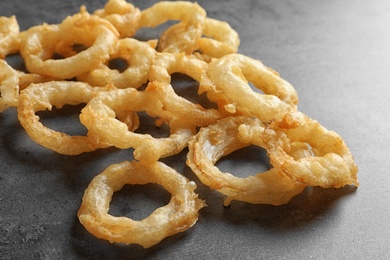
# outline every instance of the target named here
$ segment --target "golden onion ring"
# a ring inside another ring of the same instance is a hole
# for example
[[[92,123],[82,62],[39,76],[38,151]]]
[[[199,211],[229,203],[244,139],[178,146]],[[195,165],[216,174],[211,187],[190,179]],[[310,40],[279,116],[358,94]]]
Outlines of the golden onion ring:
[[[10,17],[3,17],[5,16],[0,17],[0,59],[5,59],[6,55],[18,52],[19,51],[20,43],[20,35],[19,37],[20,30],[19,25],[15,16],[14,15]]]
[[[113,60],[119,58],[124,60],[128,63],[128,67],[122,72],[116,69],[110,69],[107,64],[103,64],[92,70],[78,76],[77,79],[86,82],[94,86],[104,86],[110,83],[111,84],[118,88],[126,88],[130,87],[134,88],[138,88],[148,81],[149,71],[156,52],[154,48],[152,48],[148,42],[142,42],[132,38],[126,38],[118,40],[114,51],[110,56],[108,60]]]
[[[302,192],[305,186],[280,173],[277,169],[273,168],[265,172],[243,178],[237,177],[229,173],[222,172],[214,165],[220,158],[232,152],[252,144],[265,148],[261,141],[261,129],[264,130],[264,127],[260,120],[241,116],[235,117],[226,117],[207,127],[203,128],[193,137],[189,143],[189,151],[186,162],[204,185],[216,190],[226,196],[224,203],[225,207],[233,200],[243,201],[255,204],[265,204],[280,205],[285,204],[294,196]],[[256,131],[246,131],[254,127]],[[247,140],[243,143],[241,140]]]
[[[202,33],[204,37],[200,38],[197,43],[198,47],[193,54],[205,61],[210,62],[212,58],[219,58],[227,54],[237,53],[240,42],[238,33],[226,22],[206,17]],[[171,45],[180,38],[187,29],[185,23],[181,22],[171,26],[161,34],[158,45],[158,50],[162,52],[166,47]]]
[[[337,188],[350,184],[358,186],[357,173],[358,169],[350,152],[347,146],[341,137],[336,133],[325,128],[316,121],[308,117],[300,111],[291,112],[278,114],[264,132],[262,136],[272,164],[278,169],[289,177],[307,185],[328,188],[332,187]]]
[[[15,107],[18,105],[19,93],[19,80],[17,71],[12,68],[5,60],[0,60],[0,112],[1,112],[10,107]]]
[[[175,92],[171,84],[171,75],[175,73],[181,73],[189,76],[199,83],[203,75],[207,69],[207,63],[204,62],[192,56],[186,55],[183,53],[158,53],[154,61],[149,74],[149,79],[152,83],[148,85],[149,90],[153,88],[154,92],[167,110],[174,111],[175,114],[193,125],[200,126],[206,126],[214,122],[221,117],[220,113],[215,109],[207,109],[198,104],[193,103],[186,99],[178,96]]]
[[[32,27],[23,33],[21,37],[21,45],[20,52],[25,61],[26,67],[29,72],[36,73],[61,79],[70,79],[90,70],[98,66],[108,59],[118,39],[118,32],[111,23],[97,16],[91,15],[82,9],[80,13],[70,16],[63,20],[61,24],[57,25],[51,25],[45,24]],[[72,49],[77,43],[89,47],[78,53]],[[53,59],[52,57],[56,52],[65,56],[63,59]]]
[[[129,3],[124,0],[108,0],[103,9],[96,10],[93,14],[103,18],[107,20],[114,25],[114,26],[118,31],[121,37],[132,37],[137,32],[139,20],[141,16],[141,10],[130,3]]]
[[[148,27],[156,27],[170,20],[178,20],[184,22],[186,26],[186,30],[178,37],[176,41],[172,42],[164,47],[161,51],[166,52],[184,52],[190,55],[197,47],[197,41],[202,35],[203,25],[206,18],[206,11],[196,3],[184,1],[161,1],[141,11],[141,17],[139,23],[139,28]]]
[[[161,158],[176,154],[186,147],[189,139],[193,134],[196,128],[186,125],[172,113],[163,109],[163,105],[147,90],[141,92],[133,88],[118,89],[105,93],[94,98],[84,107],[80,116],[80,120],[87,128],[91,134],[98,142],[102,142],[123,149],[134,148],[134,158],[139,160],[148,161],[155,161]],[[158,117],[170,126],[170,135],[166,138],[155,138],[148,134],[135,133],[129,130],[126,124],[116,118],[117,114],[124,111],[145,112],[153,117]]]
[[[75,155],[96,150],[96,149],[108,147],[108,145],[97,142],[88,136],[71,136],[62,132],[55,131],[45,126],[40,122],[40,118],[36,115],[36,111],[51,110],[53,106],[60,108],[66,104],[74,105],[86,103],[100,92],[109,90],[111,88],[102,88],[92,87],[87,84],[81,82],[67,81],[54,81],[42,83],[33,83],[27,88],[20,92],[18,109],[18,118],[21,124],[31,138],[37,143],[58,153],[68,155]]]
[[[199,211],[205,204],[194,191],[197,188],[195,183],[187,179],[175,170],[160,162],[156,162],[145,164],[134,161],[132,162],[126,161],[121,163],[112,165],[107,168],[93,179],[86,190],[83,197],[81,206],[78,212],[79,219],[86,229],[96,237],[114,242],[119,242],[129,244],[138,244],[146,248],[150,247],[158,243],[165,238],[187,230],[197,222]],[[116,217],[108,214],[110,204],[113,193],[119,190],[126,184],[147,184],[149,183],[155,183],[163,186],[172,195],[168,204],[158,208],[147,217],[138,221],[125,217]]]
[[[283,79],[274,71],[268,67],[264,66],[262,62],[241,54],[228,54],[219,59],[216,59],[209,63],[207,72],[207,76],[202,79],[200,86],[200,92],[206,92],[209,99],[217,103],[221,111],[225,114],[239,114],[247,116],[255,116],[259,118],[264,122],[269,122],[278,112],[283,111],[295,110],[298,99],[296,91],[292,85]],[[255,87],[261,90],[264,94],[255,92],[250,86],[248,81],[253,83]]]

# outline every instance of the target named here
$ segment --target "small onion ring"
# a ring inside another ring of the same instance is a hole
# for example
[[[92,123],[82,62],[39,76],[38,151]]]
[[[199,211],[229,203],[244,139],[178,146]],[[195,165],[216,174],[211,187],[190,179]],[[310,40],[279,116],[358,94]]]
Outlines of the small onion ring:
[[[108,59],[118,39],[118,32],[111,23],[97,16],[91,15],[82,8],[80,13],[70,16],[63,20],[61,24],[57,25],[51,25],[45,24],[32,27],[22,34],[20,52],[25,61],[27,70],[31,72],[53,77],[60,79],[69,79],[95,68]],[[87,46],[88,48],[76,54],[70,52],[74,44],[81,44]],[[75,55],[62,59],[51,59],[55,52],[68,56],[73,54]]]
[[[5,59],[6,55],[18,52],[19,51],[20,43],[20,35],[19,37],[20,30],[19,25],[15,16],[14,15],[10,17],[3,17],[5,16],[0,17],[0,59]]]
[[[19,80],[17,71],[12,68],[5,60],[0,60],[0,112],[1,112],[10,107],[17,107],[18,103],[19,95]]]
[[[161,1],[141,11],[141,16],[139,24],[139,28],[148,27],[156,27],[164,23],[169,20],[178,20],[184,22],[186,26],[186,30],[177,39],[177,41],[172,42],[160,51],[173,53],[178,52],[184,52],[190,55],[197,47],[197,42],[202,35],[203,25],[206,18],[206,11],[196,3],[184,1]]]
[[[157,54],[150,71],[149,79],[153,84],[155,92],[166,109],[173,111],[180,117],[190,123],[197,126],[206,126],[221,118],[221,114],[215,109],[207,109],[198,104],[193,103],[184,98],[178,96],[174,91],[171,84],[171,75],[178,72],[189,76],[199,83],[203,75],[207,69],[207,63],[204,62],[192,56],[181,53],[157,53]]]
[[[132,37],[136,32],[138,28],[138,23],[141,16],[141,10],[130,3],[129,3],[124,0],[108,0],[103,9],[96,10],[93,14],[103,18],[107,20],[112,23],[119,33],[121,38],[126,37]]]
[[[163,109],[163,105],[146,89],[145,91],[139,91],[133,88],[119,89],[105,93],[94,98],[83,108],[80,117],[81,122],[85,125],[91,134],[97,140],[122,149],[134,148],[134,158],[138,160],[149,161],[154,161],[178,153],[186,147],[189,140],[195,131],[195,128],[184,123],[172,113]],[[166,138],[155,138],[148,134],[141,134],[130,131],[127,126],[116,118],[116,115],[122,111],[145,112],[151,116],[158,117],[170,126],[170,135]]]
[[[111,84],[118,88],[129,88],[127,87],[138,88],[148,81],[149,71],[156,53],[155,49],[151,47],[148,42],[142,42],[132,38],[125,38],[119,40],[116,45],[114,52],[110,55],[109,60],[112,60],[117,58],[121,58],[128,62],[128,67],[122,72],[115,69],[110,69],[107,64],[102,64],[98,67],[86,73],[79,75],[76,79],[86,82],[94,86],[104,86],[110,83]]]
[[[197,43],[198,47],[194,54],[195,55],[205,61],[210,62],[212,58],[219,58],[227,54],[237,53],[240,42],[238,33],[226,22],[206,17],[203,29],[203,35],[206,36],[200,38]],[[158,50],[161,51],[179,39],[186,30],[186,25],[182,22],[171,26],[161,34],[158,45]]]
[[[78,212],[78,217],[83,226],[96,237],[114,242],[130,244],[138,244],[146,248],[150,247],[158,243],[165,238],[187,230],[197,222],[200,209],[205,206],[204,201],[200,200],[195,192],[196,184],[161,162],[154,162],[146,165],[136,161],[130,162],[125,160],[124,162],[111,165],[93,179],[86,190],[83,197],[81,206]],[[116,217],[108,214],[110,203],[114,192],[120,190],[126,184],[146,184],[149,183],[155,183],[163,186],[172,195],[168,204],[158,208],[147,217],[139,221],[133,220],[126,217]]]
[[[296,111],[283,114],[278,114],[264,132],[262,137],[266,147],[272,164],[282,172],[289,176],[289,177],[307,185],[328,188],[332,187],[337,188],[351,184],[358,186],[357,173],[358,169],[350,152],[347,146],[341,137],[336,133],[326,129],[316,121],[308,117],[301,112]]]
[[[219,59],[216,59],[209,63],[207,74],[202,80],[200,86],[200,92],[206,92],[209,99],[217,103],[222,112],[229,115],[238,113],[247,116],[255,116],[259,118],[264,122],[270,122],[275,115],[281,111],[295,110],[298,99],[296,91],[292,85],[283,79],[274,71],[268,67],[264,66],[262,62],[241,54],[228,54]],[[264,92],[264,94],[257,93],[249,86],[248,81],[252,82],[256,87]]]
[[[55,131],[45,126],[40,122],[40,118],[34,113],[44,110],[51,110],[52,106],[59,108],[66,104],[74,105],[86,103],[95,96],[98,92],[107,91],[111,88],[95,88],[81,82],[67,81],[54,81],[43,83],[33,83],[27,88],[20,92],[18,109],[18,118],[21,124],[31,138],[37,143],[58,153],[68,155],[75,155],[96,150],[96,149],[108,147],[108,145],[97,142],[88,136],[71,136],[61,132]]]
[[[229,205],[232,200],[244,201],[254,204],[265,204],[280,205],[285,204],[294,196],[302,192],[305,186],[280,173],[277,169],[273,168],[265,172],[244,178],[236,177],[229,173],[222,173],[214,164],[222,157],[232,152],[252,144],[265,148],[259,134],[264,127],[260,120],[239,116],[236,117],[226,117],[207,127],[203,128],[193,137],[189,143],[189,151],[186,162],[203,184],[227,196],[224,202],[225,206]],[[252,128],[256,131],[246,131]],[[247,142],[240,141],[245,139]]]

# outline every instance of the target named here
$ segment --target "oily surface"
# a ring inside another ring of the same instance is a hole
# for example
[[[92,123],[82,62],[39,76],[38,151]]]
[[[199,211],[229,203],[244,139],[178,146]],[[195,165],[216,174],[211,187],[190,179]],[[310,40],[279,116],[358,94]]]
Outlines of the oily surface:
[[[223,197],[200,183],[184,163],[187,150],[163,161],[197,183],[199,196],[209,205],[201,211],[198,222],[192,229],[164,240],[156,246],[145,250],[139,246],[112,245],[89,234],[78,221],[77,212],[85,189],[93,178],[109,165],[131,159],[132,151],[111,148],[76,156],[63,156],[39,146],[29,138],[17,120],[16,109],[9,109],[0,114],[0,259],[21,259],[26,258],[49,259],[194,259],[251,259],[255,258],[278,259],[282,258],[303,259],[312,258],[331,259],[370,258],[381,259],[390,254],[389,243],[390,225],[388,221],[390,192],[388,191],[390,163],[388,157],[389,132],[390,126],[387,116],[389,110],[388,99],[390,95],[390,33],[386,26],[390,23],[390,3],[386,1],[305,1],[197,1],[207,12],[208,16],[226,21],[239,33],[241,42],[238,52],[260,60],[277,71],[296,88],[300,99],[298,109],[341,135],[349,147],[359,168],[359,189],[350,186],[339,189],[309,188],[284,206],[254,205],[241,202],[232,202],[229,208],[222,207]],[[67,15],[77,12],[82,3],[91,11],[102,7],[106,1],[62,1],[44,0],[37,2],[15,0],[0,2],[0,16],[16,15],[22,31],[41,22],[58,23]],[[113,195],[112,214],[124,214],[141,219],[169,201],[167,191],[151,186],[124,189]],[[245,176],[266,170],[268,159],[265,152],[254,147],[248,147],[227,157],[218,164],[222,170]],[[52,128],[60,129],[70,134],[85,133],[77,119],[81,106],[39,114],[43,121]],[[151,39],[157,31],[147,29],[140,33],[139,38]],[[133,1],[134,5],[142,9],[151,5],[156,1]],[[15,67],[20,66],[20,57],[14,56],[6,59]],[[189,84],[182,79],[184,87]]]

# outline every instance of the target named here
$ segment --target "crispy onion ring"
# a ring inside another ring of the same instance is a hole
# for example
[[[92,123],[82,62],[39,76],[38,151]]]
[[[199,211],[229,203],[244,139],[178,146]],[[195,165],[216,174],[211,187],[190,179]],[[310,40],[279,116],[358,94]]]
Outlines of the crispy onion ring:
[[[194,56],[185,55],[184,53],[158,53],[151,68],[149,79],[155,84],[152,84],[156,94],[167,110],[173,111],[180,117],[193,125],[200,126],[206,126],[214,122],[221,117],[220,113],[215,109],[207,109],[198,104],[193,103],[186,99],[178,96],[174,91],[171,85],[171,75],[178,72],[189,76],[199,83],[203,75],[207,69],[207,63],[195,58]]]
[[[264,128],[260,120],[239,116],[236,117],[226,117],[211,125],[200,130],[189,143],[189,151],[186,163],[198,177],[202,183],[218,191],[226,196],[224,203],[227,206],[233,200],[243,201],[255,204],[264,204],[281,205],[286,203],[294,196],[302,192],[305,186],[280,173],[277,169],[273,168],[268,171],[244,178],[236,177],[229,173],[222,173],[214,164],[222,157],[232,152],[252,144],[265,148],[260,135]],[[252,127],[255,131],[251,131]],[[240,141],[245,139],[245,142]]]
[[[160,158],[170,156],[178,153],[186,147],[189,139],[193,135],[195,128],[189,126],[180,120],[172,113],[168,111],[164,111],[163,106],[157,99],[146,90],[142,92],[131,87],[126,89],[117,89],[96,97],[91,100],[83,109],[80,118],[81,122],[85,125],[94,137],[100,142],[104,142],[122,149],[134,148],[134,158],[139,160],[150,161],[154,161]],[[124,111],[129,111],[138,112],[143,111],[153,117],[158,117],[170,126],[170,135],[166,138],[155,138],[148,134],[141,134],[130,131],[124,123],[116,119],[116,115]]]
[[[3,17],[5,16],[0,17],[0,59],[5,59],[6,55],[18,52],[19,51],[20,43],[20,39],[19,35],[20,31],[19,25],[15,16],[14,15],[10,17]]]
[[[154,162],[146,165],[136,161],[130,162],[126,161],[121,163],[112,165],[105,170],[93,179],[86,190],[83,197],[81,206],[78,212],[78,216],[80,221],[88,231],[97,237],[112,242],[119,242],[129,244],[138,244],[146,248],[150,247],[158,243],[165,238],[187,230],[197,222],[199,211],[205,204],[194,191],[196,188],[196,183],[190,181],[173,169],[160,162]],[[109,206],[114,192],[119,190],[126,184],[146,184],[149,183],[155,183],[163,186],[172,195],[168,204],[158,208],[147,217],[139,221],[133,220],[126,217],[116,217],[108,214]]]
[[[169,1],[161,1],[141,11],[141,16],[139,24],[139,28],[146,27],[156,27],[164,23],[169,20],[178,20],[185,23],[186,30],[176,40],[167,45],[160,51],[167,52],[183,52],[190,54],[197,49],[197,42],[202,35],[203,25],[206,18],[206,11],[196,3],[181,1],[177,1],[173,2]]]
[[[69,79],[95,68],[108,59],[118,39],[118,33],[111,23],[97,16],[91,15],[82,8],[80,13],[70,16],[63,20],[61,24],[57,25],[50,25],[46,24],[35,26],[26,31],[22,34],[20,51],[29,72],[36,73],[61,79]],[[78,53],[72,50],[73,46],[77,44],[85,45],[88,48]],[[56,52],[65,56],[63,59],[51,59]]]
[[[114,25],[114,26],[118,31],[121,37],[129,37],[133,36],[136,32],[138,28],[138,23],[141,16],[141,10],[130,3],[129,3],[124,0],[108,0],[106,4],[103,9],[96,10],[93,14],[103,18],[107,20]]]
[[[22,90],[28,87],[30,84],[35,83],[42,83],[51,81],[56,80],[55,78],[43,75],[32,73],[26,73],[22,71],[17,71],[19,79],[19,86],[20,90]]]
[[[142,42],[132,38],[126,38],[118,40],[114,51],[110,56],[108,61],[120,58],[124,60],[128,63],[128,67],[122,72],[116,69],[112,69],[106,64],[102,64],[98,67],[77,77],[77,79],[86,82],[94,86],[104,86],[109,83],[118,88],[126,88],[130,87],[134,88],[138,88],[147,82],[150,68],[156,52],[154,48],[152,48],[148,42]]]
[[[347,146],[343,140],[337,133],[327,130],[316,121],[310,118],[298,111],[277,115],[270,125],[266,129],[263,134],[263,138],[272,164],[291,178],[310,186],[320,186],[326,188],[333,187],[338,188],[350,184],[358,186],[357,173],[358,169],[350,152]]]
[[[15,107],[18,105],[19,93],[19,80],[17,71],[12,68],[12,67],[8,65],[6,61],[0,59],[0,112],[1,112],[10,107]]]
[[[94,151],[99,148],[104,148],[109,145],[97,142],[88,136],[71,136],[61,132],[55,131],[45,126],[40,122],[40,118],[34,113],[44,110],[51,110],[52,106],[59,108],[66,104],[74,105],[86,103],[100,92],[109,90],[109,88],[95,88],[81,82],[67,81],[55,81],[43,83],[32,84],[27,88],[21,91],[19,99],[18,112],[18,118],[21,124],[31,138],[37,143],[58,153],[68,155],[77,155],[86,152]]]
[[[207,73],[207,77],[203,77],[200,87],[200,92],[206,92],[209,99],[217,103],[221,111],[225,114],[233,114],[237,113],[248,116],[255,116],[259,118],[264,122],[269,122],[278,112],[296,109],[298,98],[296,91],[293,86],[279,76],[276,72],[265,66],[259,61],[241,54],[228,54],[219,59],[213,60],[209,65]],[[258,93],[251,89],[247,81],[251,82],[259,89],[265,94]]]
[[[238,33],[226,22],[206,17],[203,29],[203,35],[205,36],[200,38],[197,43],[198,47],[194,54],[195,55],[205,61],[210,62],[212,58],[219,58],[227,54],[237,53],[240,42]],[[186,24],[181,22],[171,26],[161,34],[158,45],[158,50],[161,51],[172,44],[179,39],[186,30]]]

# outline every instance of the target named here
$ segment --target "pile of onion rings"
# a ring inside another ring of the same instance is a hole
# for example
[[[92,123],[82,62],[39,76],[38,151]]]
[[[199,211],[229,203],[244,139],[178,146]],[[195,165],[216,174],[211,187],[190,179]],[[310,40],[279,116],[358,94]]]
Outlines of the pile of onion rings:
[[[196,3],[184,1],[162,1],[142,10],[123,0],[108,0],[104,8],[89,13],[84,5],[80,7],[80,12],[67,17],[59,24],[40,24],[21,32],[15,16],[0,18],[0,112],[12,107],[17,109],[18,119],[28,135],[40,145],[64,155],[74,155],[114,146],[120,149],[133,149],[134,160],[112,165],[94,178],[86,190],[78,214],[81,223],[95,236],[110,241],[151,247],[166,237],[186,230],[197,222],[200,209],[206,205],[195,192],[196,184],[161,162],[161,158],[172,156],[188,148],[186,164],[196,175],[201,183],[223,194],[225,207],[234,200],[257,204],[283,205],[310,185],[314,186],[339,188],[351,184],[358,186],[357,167],[347,145],[338,134],[327,129],[298,110],[298,95],[294,87],[274,70],[266,66],[260,61],[238,53],[240,41],[238,33],[226,22],[208,17],[206,11]],[[172,194],[170,202],[141,221],[108,215],[108,210],[112,195],[126,184],[142,184],[159,183]],[[222,157],[250,145],[258,146],[266,150],[272,167],[267,171],[243,179],[221,170],[215,165]],[[84,104],[79,120],[88,130],[85,136],[71,136],[44,126],[36,112],[75,104]],[[198,95],[205,94],[212,107],[206,107],[182,97],[175,92],[171,75],[176,73],[184,74],[196,83]],[[157,126],[165,125],[170,128],[168,137],[158,138],[146,133],[136,133],[141,112],[152,118]],[[170,20],[179,21],[161,33],[157,39],[139,40],[135,36],[140,29],[146,27],[154,28]],[[7,64],[6,56],[18,52],[25,62],[26,71],[18,71]],[[125,69],[111,68],[110,62],[120,59],[125,63]]]

